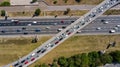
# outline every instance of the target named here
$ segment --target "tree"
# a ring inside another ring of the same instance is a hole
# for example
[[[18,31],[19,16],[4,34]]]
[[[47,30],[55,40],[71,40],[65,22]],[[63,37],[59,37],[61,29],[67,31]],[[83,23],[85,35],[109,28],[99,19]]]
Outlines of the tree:
[[[65,12],[64,10],[64,15],[68,14],[71,10],[70,8],[67,8]]]
[[[74,57],[74,65],[75,67],[79,67],[81,62],[81,54],[79,54],[72,57],[73,59]]]
[[[35,16],[36,16],[40,15],[41,11],[39,8],[35,10],[34,15]]]
[[[36,65],[33,67],[40,67],[40,65]]]
[[[57,2],[57,0],[54,0],[53,3],[54,4],[58,3]]]
[[[89,61],[89,66],[92,67],[96,67],[96,63],[95,63],[98,58],[99,60],[99,56],[98,52],[94,52],[96,51],[88,53]]]
[[[111,56],[108,54],[104,54],[100,56],[100,59],[103,64],[110,63],[112,63],[113,59],[112,56]]]
[[[40,67],[47,67],[49,66],[44,63],[39,66]]]
[[[120,51],[113,51],[115,52],[111,52],[110,54],[113,58],[113,62],[115,62],[120,63]]]
[[[80,67],[88,67],[89,61],[88,57],[86,53],[82,53],[81,56],[81,61],[82,61],[80,65]]]
[[[1,3],[0,6],[10,6],[10,2],[5,1]]]
[[[63,67],[67,67],[68,63],[67,64],[67,59],[65,57],[61,57],[59,58],[58,59],[58,64]]]
[[[6,13],[5,10],[1,10],[1,16],[5,16]]]
[[[79,3],[81,0],[74,0]]]
[[[51,66],[52,67],[58,67],[56,63],[54,61]]]
[[[67,0],[62,0],[66,3],[69,1]]]
[[[33,3],[37,2],[37,0],[32,0],[31,3]]]

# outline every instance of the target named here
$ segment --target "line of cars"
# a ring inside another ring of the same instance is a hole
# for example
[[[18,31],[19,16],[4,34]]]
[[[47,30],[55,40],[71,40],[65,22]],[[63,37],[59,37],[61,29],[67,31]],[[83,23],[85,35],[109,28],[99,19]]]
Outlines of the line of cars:
[[[35,61],[36,58],[40,56],[40,55],[44,53],[51,48],[56,45],[60,43],[60,41],[64,40],[64,39],[74,32],[77,32],[75,31],[79,30],[80,27],[83,26],[90,21],[95,17],[96,17],[97,14],[101,13],[101,11],[104,11],[105,7],[104,9],[102,8],[104,6],[99,7],[101,8],[97,8],[95,11],[96,11],[96,12],[94,12],[90,13],[87,17],[84,18],[73,26],[65,30],[65,32],[63,31],[64,32],[54,38],[53,40],[46,44],[42,47],[40,48],[42,49],[39,49],[35,52],[33,53],[29,56],[21,61],[18,62],[13,65],[13,67],[22,67],[24,65],[29,64],[27,63]],[[111,5],[112,1],[119,1],[117,0],[110,0],[109,4],[110,2],[111,6],[112,4]],[[98,11],[97,12],[96,10],[98,10],[98,9],[100,10]]]

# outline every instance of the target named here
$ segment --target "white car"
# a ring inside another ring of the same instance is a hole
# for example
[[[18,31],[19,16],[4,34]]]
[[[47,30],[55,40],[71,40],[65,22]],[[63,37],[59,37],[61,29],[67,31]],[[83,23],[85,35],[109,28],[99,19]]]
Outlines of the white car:
[[[32,53],[31,56],[34,56],[35,54],[36,53]]]
[[[116,27],[120,27],[120,25],[116,25]]]
[[[33,24],[28,24],[28,26],[31,26]]]
[[[105,20],[104,24],[108,24],[110,22],[106,21]]]
[[[56,30],[59,32],[63,30],[63,29],[60,28]]]
[[[37,21],[33,21],[33,23],[37,23]]]
[[[109,33],[115,33],[117,31],[113,30],[110,30]]]
[[[51,28],[47,26],[46,29],[50,29]]]
[[[96,30],[101,30],[101,27],[97,27]]]

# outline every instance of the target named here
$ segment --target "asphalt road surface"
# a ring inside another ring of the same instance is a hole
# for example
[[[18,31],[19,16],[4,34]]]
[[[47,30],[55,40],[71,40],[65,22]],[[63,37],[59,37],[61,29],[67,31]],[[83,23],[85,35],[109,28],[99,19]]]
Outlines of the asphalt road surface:
[[[15,23],[11,21],[13,19],[9,19],[6,21],[1,19],[0,22],[0,35],[21,35],[36,34],[56,34],[60,31],[57,29],[61,29],[61,30],[68,26],[69,25],[78,18],[77,17],[75,18],[58,18],[44,19],[46,18],[42,19],[16,19],[14,20],[19,20],[19,23]],[[110,30],[115,29],[116,31],[116,33],[120,33],[120,28],[115,26],[120,25],[120,16],[102,16],[104,17],[100,17],[94,21],[92,21],[94,22],[88,25],[79,32],[78,34],[85,34],[83,33],[87,34],[87,33],[91,34],[95,33],[93,34],[97,33],[95,34],[109,33]],[[32,23],[36,21],[38,23]],[[109,23],[104,23],[107,22]]]

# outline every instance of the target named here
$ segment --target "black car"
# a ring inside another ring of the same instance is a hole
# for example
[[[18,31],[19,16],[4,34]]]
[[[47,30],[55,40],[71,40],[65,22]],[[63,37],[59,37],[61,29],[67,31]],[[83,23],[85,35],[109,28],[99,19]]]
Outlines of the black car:
[[[26,60],[22,60],[21,63],[24,63],[25,61]]]
[[[38,50],[37,53],[41,52],[41,50]]]
[[[29,33],[25,32],[22,34],[26,35]]]
[[[14,66],[18,66],[19,64],[20,63],[16,63],[15,65],[14,63]]]

